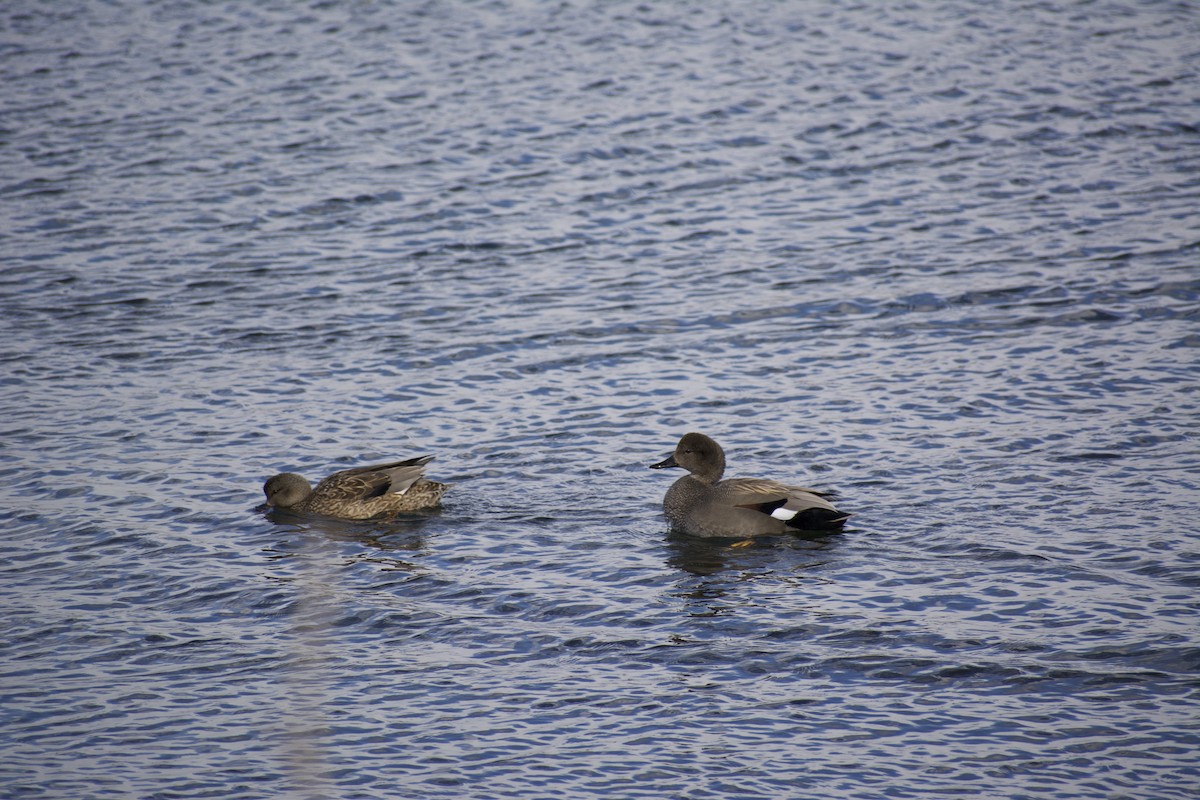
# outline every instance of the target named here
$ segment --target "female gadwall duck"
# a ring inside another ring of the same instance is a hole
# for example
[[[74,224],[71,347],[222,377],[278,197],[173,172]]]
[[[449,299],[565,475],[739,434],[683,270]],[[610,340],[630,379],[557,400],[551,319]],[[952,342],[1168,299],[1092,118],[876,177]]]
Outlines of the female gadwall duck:
[[[434,457],[424,456],[396,462],[359,467],[337,472],[324,479],[313,489],[303,476],[293,473],[279,473],[265,482],[266,505],[294,512],[307,513],[342,519],[361,520],[437,506],[448,485],[423,479],[423,467]]]
[[[696,537],[733,537],[746,539],[758,536],[779,535],[791,530],[836,530],[842,527],[849,514],[837,510],[826,498],[827,494],[766,479],[744,478],[721,479],[725,469],[725,454],[717,442],[701,433],[687,433],[679,442],[672,456],[651,466],[653,470],[680,466],[690,473],[676,481],[666,493],[663,504],[665,513],[673,528]]]

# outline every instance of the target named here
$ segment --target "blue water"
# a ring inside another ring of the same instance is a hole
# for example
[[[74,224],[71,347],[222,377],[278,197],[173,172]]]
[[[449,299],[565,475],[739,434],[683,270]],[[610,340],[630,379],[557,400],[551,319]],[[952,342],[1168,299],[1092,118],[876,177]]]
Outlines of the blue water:
[[[1200,782],[1200,44],[1200,7],[1168,2],[651,3],[155,3],[15,1],[0,9],[0,498],[0,784],[5,798],[883,798],[936,797],[1193,800]],[[836,489],[852,523],[841,536],[769,540],[746,549],[670,536],[659,503],[674,475],[646,470],[692,429],[724,444],[731,471]],[[378,524],[278,520],[255,512],[266,476],[288,469],[315,479],[345,466],[430,453],[430,477],[454,483],[442,509]]]

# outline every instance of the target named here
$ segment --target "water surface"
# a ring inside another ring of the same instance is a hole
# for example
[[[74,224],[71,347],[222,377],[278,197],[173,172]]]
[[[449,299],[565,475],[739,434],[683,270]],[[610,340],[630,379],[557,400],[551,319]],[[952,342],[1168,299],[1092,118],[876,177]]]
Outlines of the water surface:
[[[0,777],[12,798],[962,797],[1191,799],[1199,782],[1200,449],[1197,10],[1192,3],[732,3],[129,3],[10,3],[0,15],[0,256],[3,498]],[[781,538],[742,549],[670,536],[658,506],[672,476],[646,470],[691,429],[723,443],[732,471],[836,488],[854,520],[842,536]],[[441,510],[376,524],[281,520],[255,512],[264,478],[285,469],[316,478],[345,466],[430,453],[432,476],[455,483]]]

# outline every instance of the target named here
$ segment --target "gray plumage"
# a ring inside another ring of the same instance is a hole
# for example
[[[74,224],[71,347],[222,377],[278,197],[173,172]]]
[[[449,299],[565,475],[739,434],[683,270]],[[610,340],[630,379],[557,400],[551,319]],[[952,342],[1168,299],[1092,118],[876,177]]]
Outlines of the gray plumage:
[[[733,478],[722,480],[725,468],[725,455],[719,444],[703,434],[689,432],[679,442],[672,456],[650,467],[656,469],[679,467],[686,469],[689,474],[677,480],[666,493],[663,503],[664,512],[674,529],[693,536],[751,538],[757,536],[779,535],[792,530],[835,530],[842,527],[850,514],[838,510],[828,499],[828,494],[812,489],[784,484],[773,480],[750,478]]]

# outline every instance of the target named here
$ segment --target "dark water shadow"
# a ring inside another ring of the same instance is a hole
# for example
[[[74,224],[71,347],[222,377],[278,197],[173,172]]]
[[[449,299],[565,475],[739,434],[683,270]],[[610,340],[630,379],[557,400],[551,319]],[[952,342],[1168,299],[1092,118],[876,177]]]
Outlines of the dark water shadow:
[[[780,591],[789,592],[787,586],[804,587],[814,580],[821,580],[825,568],[836,556],[842,538],[840,534],[824,532],[819,535],[761,537],[745,543],[736,539],[699,539],[672,533],[667,540],[667,563],[679,571],[671,595],[683,602],[681,608],[689,618],[728,618],[734,629],[749,634],[762,622],[761,597]],[[755,608],[749,627],[740,628],[747,618],[734,622],[746,608]]]
[[[844,532],[818,531],[768,537],[760,537],[750,540],[735,538],[698,538],[672,531],[666,537],[669,554],[667,562],[670,566],[696,576],[711,576],[730,571],[742,571],[762,566],[800,551],[809,554],[814,554],[834,551]]]
[[[417,550],[424,548],[423,529],[442,512],[439,508],[369,520],[344,520],[297,513],[281,509],[268,509],[261,512],[264,517],[280,527],[296,533],[318,533],[331,542],[355,542],[382,551]]]

